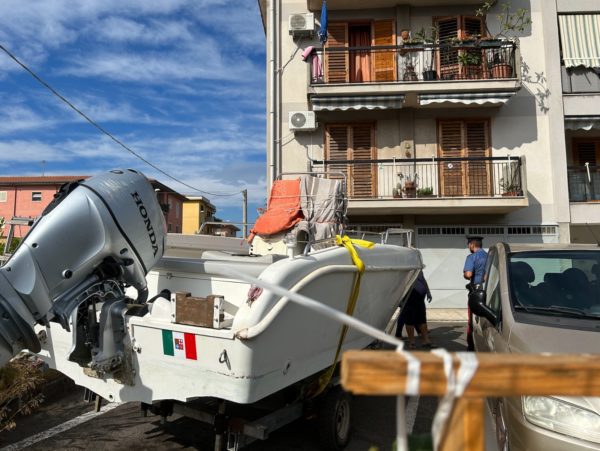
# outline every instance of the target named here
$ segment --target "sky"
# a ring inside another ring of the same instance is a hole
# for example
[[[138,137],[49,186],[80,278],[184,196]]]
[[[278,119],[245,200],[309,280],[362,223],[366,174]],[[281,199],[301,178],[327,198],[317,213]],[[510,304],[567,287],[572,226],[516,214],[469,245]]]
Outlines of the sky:
[[[49,84],[91,118],[136,152],[164,171],[194,187],[215,194],[226,194],[248,189],[250,221],[256,218],[256,208],[265,204],[265,38],[257,1],[250,0],[1,0],[0,5],[0,43]],[[0,51],[0,176],[93,175],[115,168],[134,168],[183,194],[204,195],[217,207],[217,217],[235,222],[242,220],[242,194],[225,197],[195,191],[165,176],[132,155],[94,128],[37,82],[4,53]]]

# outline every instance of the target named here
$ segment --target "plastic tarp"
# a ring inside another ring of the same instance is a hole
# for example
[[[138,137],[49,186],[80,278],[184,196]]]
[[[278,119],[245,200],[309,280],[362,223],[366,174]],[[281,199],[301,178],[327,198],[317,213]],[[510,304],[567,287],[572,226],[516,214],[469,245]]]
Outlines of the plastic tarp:
[[[273,235],[292,228],[305,217],[304,216],[301,208],[300,195],[300,178],[293,180],[276,180],[273,185],[266,212],[260,216],[251,230],[248,240],[250,243],[255,235]]]
[[[302,177],[301,182],[301,199],[302,209],[306,221],[302,221],[297,227],[301,230],[305,230],[313,240],[319,240],[335,236],[338,232],[338,226],[341,222],[344,209],[344,198],[341,181],[314,177]]]

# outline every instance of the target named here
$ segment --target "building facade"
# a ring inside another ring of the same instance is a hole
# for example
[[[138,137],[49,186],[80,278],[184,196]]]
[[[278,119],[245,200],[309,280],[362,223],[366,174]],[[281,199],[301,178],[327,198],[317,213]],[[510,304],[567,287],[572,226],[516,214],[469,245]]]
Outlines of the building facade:
[[[348,213],[349,227],[378,232],[395,224],[414,229],[415,245],[421,249],[434,299],[432,307],[465,307],[466,300],[462,270],[467,252],[465,234],[483,235],[486,247],[500,240],[510,242],[596,242],[600,235],[600,207],[594,186],[600,184],[596,169],[600,161],[600,90],[597,54],[586,54],[600,49],[598,28],[600,8],[596,0],[512,0],[509,12],[517,22],[521,7],[532,21],[498,36],[506,23],[500,1],[483,15],[477,13],[483,2],[479,0],[372,0],[328,0],[327,42],[318,40],[322,0],[260,0],[267,41],[267,173],[269,182],[280,173],[316,171],[345,180],[349,200]]]
[[[202,196],[187,196],[186,200],[183,204],[183,225],[182,234],[196,234],[200,232],[202,224],[214,221],[214,216],[216,212],[216,207],[206,198]]]
[[[63,184],[85,179],[90,176],[74,176],[19,177],[0,177],[0,216],[7,222],[15,217],[36,219],[53,199],[55,194]],[[185,197],[163,184],[155,180],[150,181],[155,190],[166,221],[168,232],[175,233],[181,233],[182,227],[182,207]],[[30,227],[26,225],[15,225],[13,237],[23,237],[28,231]],[[7,236],[7,230],[3,234]]]

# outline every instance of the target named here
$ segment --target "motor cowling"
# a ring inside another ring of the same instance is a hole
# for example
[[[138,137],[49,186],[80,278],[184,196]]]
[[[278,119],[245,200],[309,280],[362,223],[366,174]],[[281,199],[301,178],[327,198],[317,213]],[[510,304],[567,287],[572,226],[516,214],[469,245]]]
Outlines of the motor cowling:
[[[40,346],[32,326],[55,318],[68,330],[70,315],[78,304],[80,295],[92,285],[109,278],[134,287],[139,291],[142,302],[147,291],[145,276],[163,255],[166,236],[165,220],[152,186],[144,175],[134,170],[115,170],[62,187],[51,204],[47,207],[12,256],[0,270],[0,365],[24,348],[38,353]]]

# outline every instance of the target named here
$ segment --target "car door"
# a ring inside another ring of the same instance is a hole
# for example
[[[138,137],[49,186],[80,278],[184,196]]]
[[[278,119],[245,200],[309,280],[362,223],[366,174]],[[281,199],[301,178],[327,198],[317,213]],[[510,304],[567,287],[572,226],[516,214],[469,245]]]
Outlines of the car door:
[[[489,252],[486,266],[484,288],[486,295],[486,305],[494,311],[499,319],[499,323],[495,326],[488,320],[482,317],[474,316],[473,322],[474,330],[474,339],[476,351],[481,352],[492,352],[497,351],[495,347],[497,341],[502,338],[499,333],[502,324],[501,317],[502,313],[501,308],[500,274],[499,263],[499,255],[496,247],[492,247]]]

